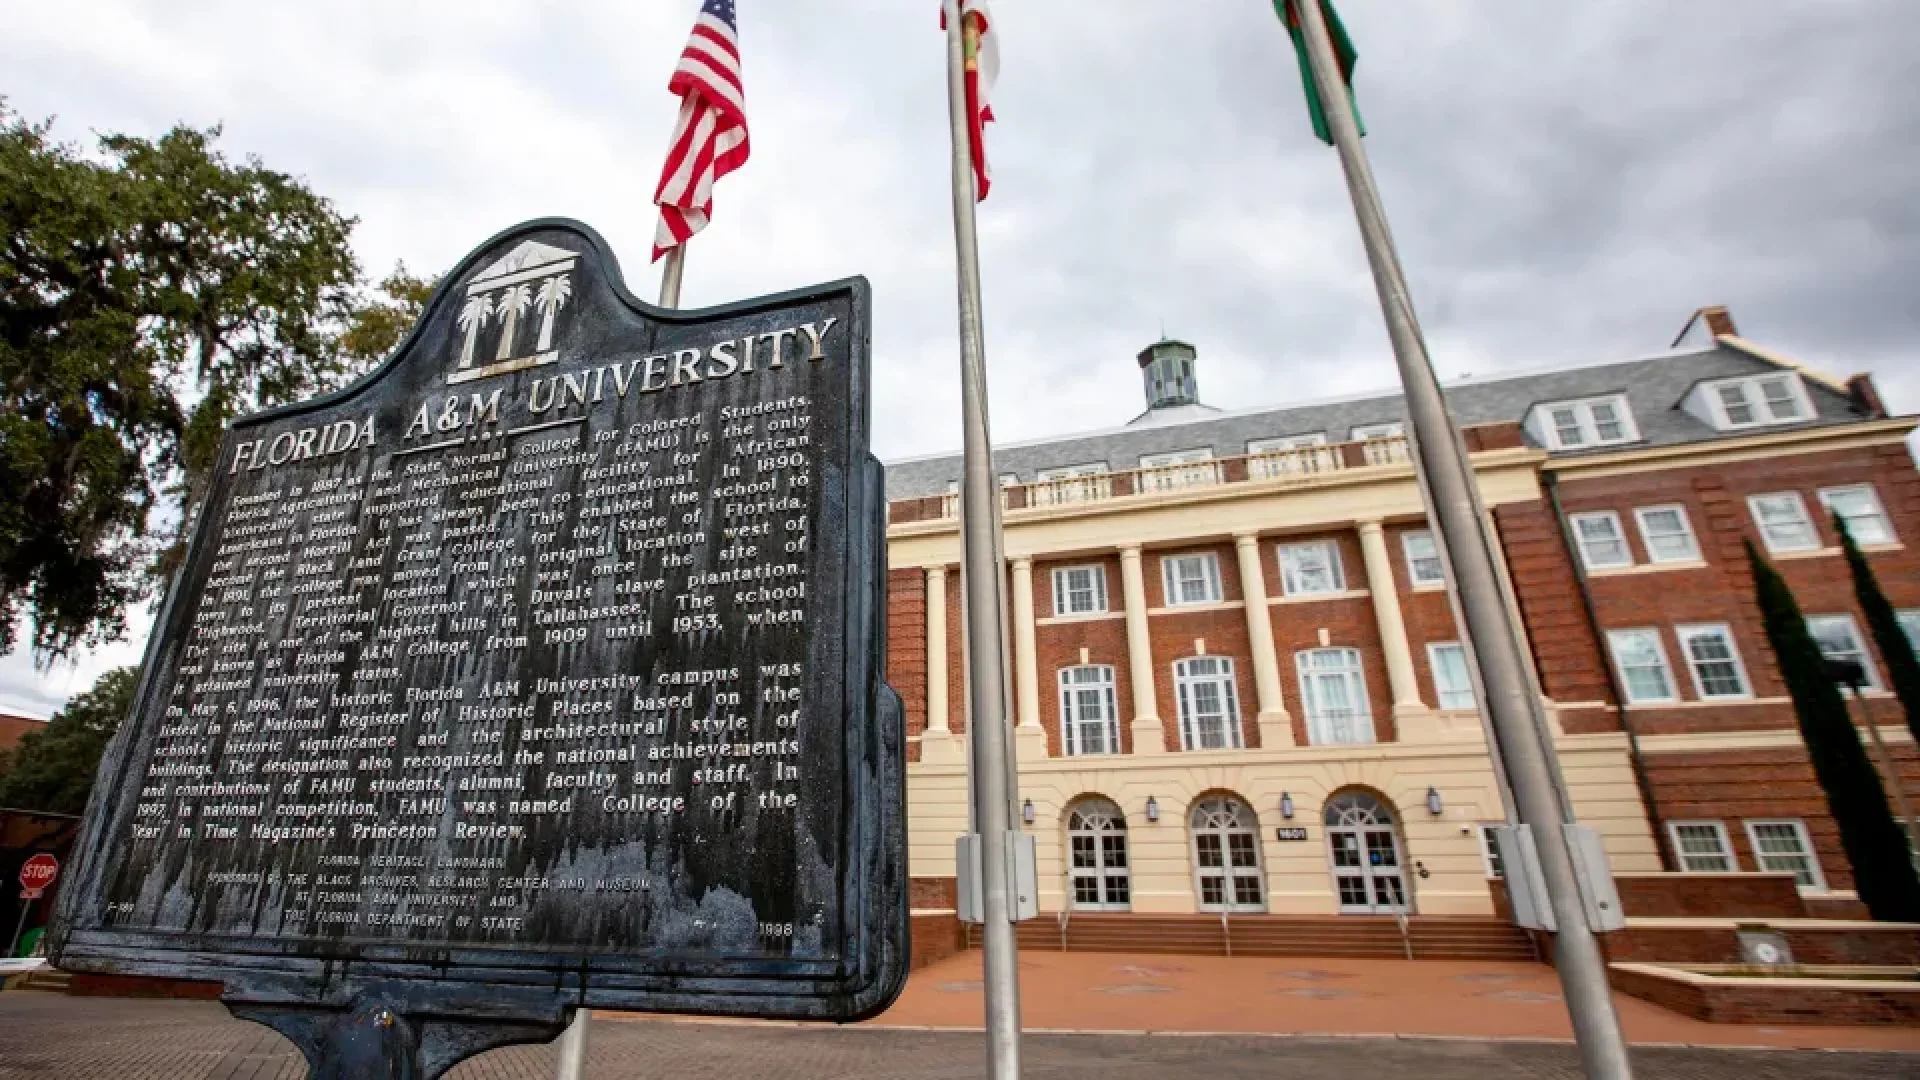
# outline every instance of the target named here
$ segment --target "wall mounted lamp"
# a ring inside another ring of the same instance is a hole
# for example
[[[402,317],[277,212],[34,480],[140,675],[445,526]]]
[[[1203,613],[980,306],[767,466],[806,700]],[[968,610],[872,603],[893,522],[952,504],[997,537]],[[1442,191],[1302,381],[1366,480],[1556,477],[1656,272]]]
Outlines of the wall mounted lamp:
[[[1441,795],[1435,787],[1430,787],[1426,795],[1426,807],[1433,816],[1439,816],[1443,813],[1444,807]]]
[[[1295,814],[1295,807],[1290,792],[1283,792],[1280,801],[1280,812],[1283,819],[1292,820]]]
[[[1157,823],[1160,816],[1160,812],[1159,805],[1156,798],[1150,795],[1147,800],[1145,808],[1147,820],[1151,823]]]
[[[1023,802],[1021,814],[1023,822],[1028,825],[1032,825],[1036,819],[1036,813],[1034,805],[1031,799],[1027,799]]]

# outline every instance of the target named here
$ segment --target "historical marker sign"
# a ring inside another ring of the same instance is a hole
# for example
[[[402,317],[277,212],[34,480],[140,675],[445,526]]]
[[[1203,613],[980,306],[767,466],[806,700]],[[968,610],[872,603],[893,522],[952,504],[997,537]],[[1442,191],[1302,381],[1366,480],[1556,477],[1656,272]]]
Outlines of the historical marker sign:
[[[331,397],[241,420],[227,436],[187,561],[155,631],[135,712],[107,759],[83,835],[79,887],[67,890],[51,951],[62,968],[223,980],[230,1003],[303,1039],[316,1005],[432,1026],[449,1016],[529,1025],[517,1039],[549,1033],[572,1005],[849,1020],[879,1011],[899,990],[906,968],[902,734],[898,701],[881,682],[885,534],[880,469],[868,452],[868,287],[859,279],[696,313],[657,311],[630,296],[600,238],[577,223],[542,220],[499,235],[450,274],[398,354],[370,376]],[[466,1031],[437,1061],[504,1039]]]

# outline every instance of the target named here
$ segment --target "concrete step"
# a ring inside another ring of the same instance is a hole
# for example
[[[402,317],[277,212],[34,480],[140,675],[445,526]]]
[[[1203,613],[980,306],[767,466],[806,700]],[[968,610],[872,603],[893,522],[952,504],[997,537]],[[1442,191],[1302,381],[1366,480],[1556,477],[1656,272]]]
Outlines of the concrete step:
[[[19,990],[49,993],[68,993],[74,977],[69,973],[49,968],[44,968],[27,974],[15,984],[14,988]]]

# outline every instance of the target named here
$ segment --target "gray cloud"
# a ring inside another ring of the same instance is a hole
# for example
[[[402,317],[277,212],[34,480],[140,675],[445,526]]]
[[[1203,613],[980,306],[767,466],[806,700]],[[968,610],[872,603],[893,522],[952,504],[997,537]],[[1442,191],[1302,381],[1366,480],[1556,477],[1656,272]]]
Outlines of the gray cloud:
[[[1715,0],[1542,4],[1528,0],[1344,0],[1340,7],[1360,50],[1358,90],[1373,160],[1436,358],[1445,375],[1659,352],[1699,304],[1728,303],[1747,336],[1840,373],[1873,370],[1896,408],[1920,408],[1920,202],[1920,64],[1920,6],[1898,0],[1778,4]],[[1335,155],[1310,135],[1292,51],[1269,3],[1000,0],[1004,64],[990,146],[997,186],[980,213],[996,435],[1012,440],[1121,422],[1140,408],[1134,353],[1164,329],[1201,347],[1203,396],[1231,407],[1392,385],[1393,371]],[[358,241],[367,266],[446,267],[501,226],[546,213],[580,216],[609,236],[638,292],[650,293],[651,192],[675,103],[663,86],[695,5],[580,2],[565,8],[486,0],[310,5],[72,0],[15,11],[0,49],[1,91],[26,115],[60,114],[63,134],[226,122],[226,146],[302,176],[363,219]],[[942,41],[932,0],[744,0],[740,7],[755,156],[719,188],[716,223],[691,249],[687,301],[701,305],[859,272],[875,283],[876,449],[891,457],[957,446],[958,400]],[[0,695],[51,699],[57,692],[25,686],[17,660],[0,669]]]

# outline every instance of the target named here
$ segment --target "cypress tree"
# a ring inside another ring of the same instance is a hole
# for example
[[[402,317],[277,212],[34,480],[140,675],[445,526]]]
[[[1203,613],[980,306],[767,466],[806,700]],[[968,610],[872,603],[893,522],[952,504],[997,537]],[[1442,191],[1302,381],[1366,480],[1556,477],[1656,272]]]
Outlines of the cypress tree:
[[[1839,688],[1826,674],[1821,653],[1786,582],[1756,551],[1750,539],[1746,545],[1767,637],[1794,704],[1799,729],[1852,869],[1857,893],[1877,921],[1920,921],[1920,880],[1910,858],[1906,837],[1891,813],[1882,783],[1861,743]]]
[[[1843,519],[1835,515],[1835,526],[1841,537],[1859,603],[1887,670],[1889,682],[1904,710],[1908,726],[1916,741],[1920,745],[1920,659],[1915,656],[1914,646],[1899,623],[1895,610],[1882,591],[1869,563],[1853,539]]]

